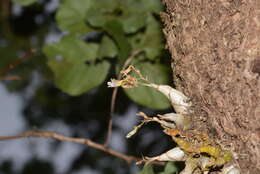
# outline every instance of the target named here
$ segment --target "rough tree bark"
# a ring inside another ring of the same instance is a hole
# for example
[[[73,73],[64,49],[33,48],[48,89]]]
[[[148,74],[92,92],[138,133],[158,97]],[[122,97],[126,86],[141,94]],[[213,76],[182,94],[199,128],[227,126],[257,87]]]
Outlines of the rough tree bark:
[[[242,170],[242,174],[248,173],[253,174],[260,174],[260,0],[220,0],[216,1],[206,0],[163,0],[166,8],[166,12],[160,15],[165,25],[164,31],[166,38],[168,48],[172,56],[174,79],[177,88],[182,91],[188,96],[190,96],[194,105],[194,112],[192,116],[194,128],[208,132],[213,138],[223,145],[230,147],[236,155],[236,162]]]

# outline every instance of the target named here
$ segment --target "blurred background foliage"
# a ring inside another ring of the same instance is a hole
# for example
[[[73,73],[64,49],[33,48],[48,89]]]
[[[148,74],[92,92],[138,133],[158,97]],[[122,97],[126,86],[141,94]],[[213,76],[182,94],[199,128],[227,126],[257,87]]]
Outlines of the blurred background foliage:
[[[22,107],[21,116],[24,122],[22,130],[34,128],[39,129],[48,129],[62,133],[55,125],[60,123],[68,129],[67,135],[88,138],[99,143],[103,143],[106,134],[112,89],[107,88],[106,81],[116,77],[126,60],[137,52],[132,62],[150,81],[162,84],[169,84],[171,77],[169,54],[164,50],[164,42],[161,24],[159,18],[159,12],[164,10],[160,0],[34,0],[2,0],[0,6],[0,73],[0,77],[11,75],[19,76],[20,80],[1,80],[0,85],[2,85],[11,93],[21,97],[22,101]],[[118,135],[119,139],[112,136],[111,147],[128,154],[139,156],[143,155],[148,156],[156,155],[174,146],[168,137],[161,134],[159,126],[155,124],[149,125],[129,141],[124,138],[126,134],[136,122],[135,112],[144,111],[149,114],[153,114],[167,112],[170,105],[166,98],[154,90],[143,87],[133,89],[121,90],[118,95],[114,116],[113,135]],[[83,148],[78,153],[67,165],[67,170],[61,173],[77,173],[86,168],[94,173],[135,173],[139,170],[134,164],[129,166],[125,162],[93,149]],[[48,173],[59,173],[57,167],[51,162],[34,154],[19,170],[15,166],[14,161],[10,159],[1,159],[0,173],[24,173],[28,174],[37,172]],[[24,59],[10,71],[4,72],[5,68],[33,50],[35,51],[34,55]],[[155,166],[155,171],[161,170],[163,174],[175,173],[176,167],[170,162],[164,170]],[[52,156],[61,146],[61,142],[51,141],[49,150]],[[144,174],[149,173],[153,170],[151,166],[147,166],[139,173]],[[27,143],[29,147],[34,143]],[[12,124],[8,127],[12,130]]]

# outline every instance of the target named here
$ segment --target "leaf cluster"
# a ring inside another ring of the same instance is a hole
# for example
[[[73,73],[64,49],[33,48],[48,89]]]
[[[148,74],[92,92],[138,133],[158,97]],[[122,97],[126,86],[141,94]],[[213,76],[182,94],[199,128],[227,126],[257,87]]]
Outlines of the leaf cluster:
[[[56,21],[59,29],[64,33],[60,40],[54,43],[49,43],[43,47],[43,53],[47,56],[48,66],[53,73],[55,85],[64,92],[73,96],[77,96],[97,87],[104,82],[110,72],[118,73],[126,60],[130,57],[133,52],[137,51],[141,52],[133,58],[132,64],[139,68],[150,81],[161,84],[167,84],[170,80],[170,74],[169,67],[163,64],[161,60],[165,53],[163,49],[164,43],[160,23],[158,19],[159,12],[163,10],[162,5],[159,0],[97,0],[65,0],[60,3],[55,16]],[[156,109],[163,109],[167,108],[171,105],[164,96],[152,89],[145,87],[139,87],[135,89],[127,89],[123,91],[135,102],[144,106]],[[37,2],[36,0],[14,0],[14,2],[23,5],[30,5]]]

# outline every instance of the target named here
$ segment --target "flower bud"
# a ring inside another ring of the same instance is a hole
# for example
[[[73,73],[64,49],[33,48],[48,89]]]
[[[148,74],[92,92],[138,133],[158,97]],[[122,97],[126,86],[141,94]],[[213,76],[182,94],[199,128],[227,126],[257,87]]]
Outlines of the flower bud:
[[[232,165],[223,169],[222,174],[240,174],[240,170],[236,167]]]
[[[156,89],[162,93],[169,99],[172,104],[172,105],[177,113],[182,114],[188,114],[190,113],[189,108],[191,105],[190,101],[189,103],[189,98],[187,97],[181,92],[167,85],[159,85],[151,83],[149,84],[147,84],[145,85]]]
[[[161,161],[183,161],[185,156],[185,153],[178,147],[176,147],[158,156],[150,158],[147,158],[149,162],[150,161],[156,161],[154,160]]]

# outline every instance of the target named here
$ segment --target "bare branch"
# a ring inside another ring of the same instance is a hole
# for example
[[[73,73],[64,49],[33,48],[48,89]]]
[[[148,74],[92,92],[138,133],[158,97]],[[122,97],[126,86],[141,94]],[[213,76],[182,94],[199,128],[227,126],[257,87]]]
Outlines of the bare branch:
[[[22,79],[18,76],[0,76],[0,80],[20,80]]]
[[[110,143],[109,142],[111,136],[112,130],[112,123],[113,125],[112,116],[113,115],[115,108],[116,97],[117,95],[118,89],[117,87],[113,89],[111,100],[110,111],[108,126],[107,136],[106,137],[105,141],[104,146],[106,146]],[[130,64],[135,56],[136,56],[143,50],[137,50],[133,51],[131,55],[128,57],[123,66],[121,70],[123,70],[127,68]],[[120,72],[117,77],[117,80],[121,80],[122,76],[122,75]]]
[[[117,152],[107,148],[100,144],[94,142],[88,139],[84,138],[78,138],[70,137],[55,133],[54,132],[38,131],[37,131],[30,130],[23,133],[13,136],[4,136],[0,137],[0,141],[13,140],[23,138],[31,137],[50,138],[55,139],[60,141],[77,143],[79,144],[83,144],[96,149],[117,157],[126,161],[129,163],[133,161],[137,161],[140,160],[140,159],[133,156],[129,156],[119,152]]]
[[[128,155],[118,152],[114,151],[111,149],[105,147],[104,145],[96,143],[86,138],[77,138],[65,136],[57,133],[51,132],[30,130],[23,133],[17,135],[11,136],[0,136],[0,141],[14,140],[16,139],[33,137],[44,138],[49,138],[54,139],[65,142],[71,142],[79,144],[83,144],[93,148],[104,152],[116,157],[125,160],[129,165],[132,161],[133,162],[141,161],[143,159]],[[158,165],[164,165],[164,163],[156,161],[152,163]]]
[[[36,52],[33,48],[33,50],[31,50],[25,53],[22,57],[17,59],[12,62],[6,67],[4,69],[0,70],[0,74],[3,75],[7,73],[11,70],[18,65],[22,63],[22,61],[23,61],[28,58],[32,57],[35,53]]]

